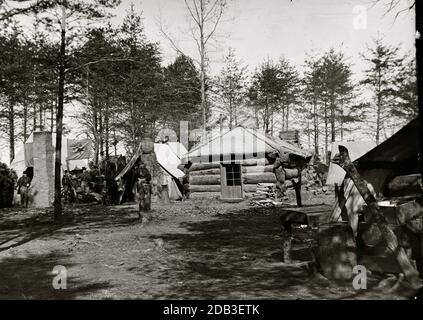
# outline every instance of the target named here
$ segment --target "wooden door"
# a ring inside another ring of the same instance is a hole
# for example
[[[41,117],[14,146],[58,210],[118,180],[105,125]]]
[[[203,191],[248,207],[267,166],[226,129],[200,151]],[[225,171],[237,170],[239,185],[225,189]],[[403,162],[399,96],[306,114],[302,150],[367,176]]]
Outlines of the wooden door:
[[[242,175],[241,164],[232,163],[228,164],[221,164],[221,199],[230,201],[241,200],[243,199],[242,184]]]

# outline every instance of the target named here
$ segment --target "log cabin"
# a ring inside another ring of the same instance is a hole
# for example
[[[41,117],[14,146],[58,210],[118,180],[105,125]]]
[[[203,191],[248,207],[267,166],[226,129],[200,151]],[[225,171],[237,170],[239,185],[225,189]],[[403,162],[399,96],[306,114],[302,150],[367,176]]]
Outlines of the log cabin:
[[[311,154],[300,148],[278,138],[273,137],[260,131],[239,126],[235,128],[193,148],[182,159],[182,163],[191,163],[189,170],[189,186],[191,197],[217,197],[225,201],[235,202],[241,201],[250,194],[255,193],[258,183],[265,183],[272,184],[276,182],[276,178],[273,172],[273,164],[277,155],[283,159],[288,179],[296,175],[298,162],[307,163],[311,158]]]

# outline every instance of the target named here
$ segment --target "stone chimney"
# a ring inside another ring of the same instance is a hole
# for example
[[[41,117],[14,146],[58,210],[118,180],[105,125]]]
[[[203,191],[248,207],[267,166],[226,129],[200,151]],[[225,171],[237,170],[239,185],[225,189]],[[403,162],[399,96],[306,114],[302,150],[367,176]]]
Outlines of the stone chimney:
[[[34,199],[33,206],[39,208],[52,206],[54,198],[54,149],[52,143],[52,136],[51,132],[41,131],[37,131],[33,133],[33,147],[34,171],[34,175],[31,188]]]

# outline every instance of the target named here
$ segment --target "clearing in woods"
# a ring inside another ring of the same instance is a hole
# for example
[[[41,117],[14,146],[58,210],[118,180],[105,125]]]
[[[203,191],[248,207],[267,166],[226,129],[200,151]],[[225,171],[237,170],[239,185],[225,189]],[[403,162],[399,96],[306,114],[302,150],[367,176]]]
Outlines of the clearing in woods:
[[[311,277],[305,267],[284,265],[281,261],[282,255],[280,217],[277,209],[252,208],[245,202],[238,204],[226,204],[215,201],[188,200],[167,205],[153,205],[153,221],[146,225],[140,224],[137,218],[136,205],[105,207],[98,205],[78,205],[67,208],[68,222],[61,226],[53,226],[50,221],[51,213],[34,209],[5,209],[0,211],[0,299],[125,299],[129,298],[148,299],[384,299],[403,299],[407,293],[395,291],[378,290],[373,287],[381,280],[377,275],[369,276],[368,290],[355,291],[350,283],[339,284],[323,278]],[[52,288],[53,267],[61,264],[67,268],[67,290],[56,290]],[[327,199],[329,204],[334,199]]]

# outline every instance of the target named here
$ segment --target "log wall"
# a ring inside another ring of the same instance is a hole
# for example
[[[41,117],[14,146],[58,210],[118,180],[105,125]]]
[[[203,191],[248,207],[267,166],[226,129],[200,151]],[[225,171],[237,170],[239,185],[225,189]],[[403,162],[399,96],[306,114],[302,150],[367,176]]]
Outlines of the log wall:
[[[201,194],[201,196],[213,196],[220,195],[221,189],[221,170],[220,163],[194,163],[189,170],[189,174],[190,194]],[[242,169],[243,190],[245,194],[256,192],[258,182],[259,183],[276,183],[276,178],[273,172],[273,165],[269,163],[268,159],[248,159],[241,161]],[[289,180],[298,176],[298,173],[296,169],[285,169],[286,173],[286,183],[287,187],[293,187]]]

